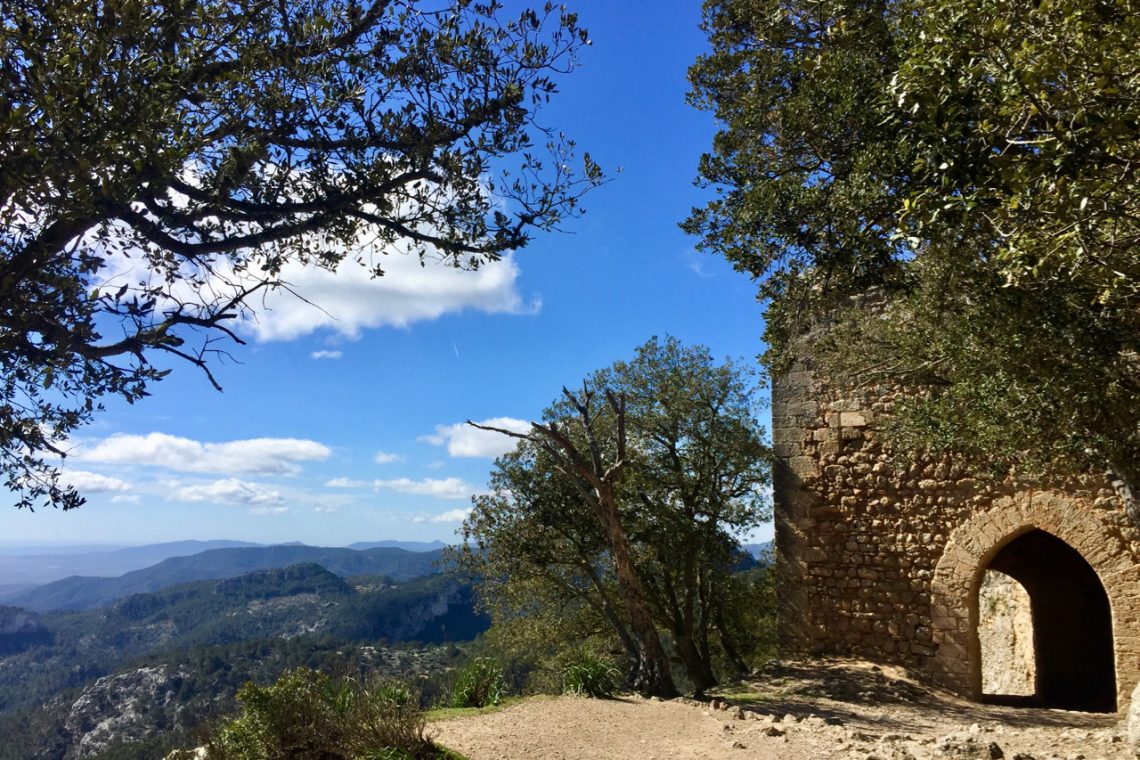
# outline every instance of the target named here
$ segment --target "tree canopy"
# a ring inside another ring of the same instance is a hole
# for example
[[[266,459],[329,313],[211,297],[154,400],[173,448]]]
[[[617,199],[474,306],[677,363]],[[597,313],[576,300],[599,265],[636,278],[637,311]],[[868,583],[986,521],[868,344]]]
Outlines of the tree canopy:
[[[719,194],[682,225],[757,280],[768,307],[769,362],[777,367],[809,324],[840,324],[815,352],[853,382],[916,381],[932,391],[903,405],[896,430],[906,444],[949,449],[1025,474],[1107,469],[1134,486],[1140,476],[1140,215],[1140,75],[1140,11],[1131,0],[1048,0],[1038,3],[926,0],[822,0],[706,0],[703,23],[714,49],[691,68],[692,104],[713,111],[723,126],[700,166],[701,180]]]
[[[0,465],[22,508],[47,502],[70,509],[83,498],[59,479],[49,460],[65,453],[67,436],[91,417],[107,394],[138,401],[170,368],[153,362],[157,355],[178,357],[206,370],[221,340],[241,341],[232,324],[262,291],[285,286],[279,275],[287,261],[332,269],[347,256],[382,276],[384,254],[396,243],[424,259],[473,268],[527,244],[533,230],[551,229],[578,210],[579,197],[602,176],[587,154],[581,171],[570,170],[574,144],[537,118],[588,39],[572,13],[548,5],[507,19],[499,2],[404,0],[304,0],[279,4],[253,0],[107,0],[98,2],[15,0],[0,7],[0,206],[5,214],[0,240]]]
[[[666,633],[697,692],[716,684],[712,661],[720,650],[739,668],[733,605],[738,598],[731,576],[740,559],[738,538],[757,526],[767,513],[763,488],[768,482],[768,453],[758,421],[752,374],[735,362],[716,363],[705,347],[685,347],[673,338],[645,343],[633,359],[592,374],[578,391],[567,391],[521,439],[517,449],[495,461],[490,494],[477,497],[463,529],[466,542],[460,560],[481,582],[481,595],[496,622],[548,616],[580,637],[607,631],[622,645],[632,666],[628,683],[650,693],[672,693],[668,667],[650,661],[658,628]]]

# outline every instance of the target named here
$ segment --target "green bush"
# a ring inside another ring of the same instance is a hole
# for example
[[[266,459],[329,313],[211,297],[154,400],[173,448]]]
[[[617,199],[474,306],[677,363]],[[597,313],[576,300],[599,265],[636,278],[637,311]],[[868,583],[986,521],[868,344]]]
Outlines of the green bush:
[[[504,693],[504,676],[502,667],[495,658],[477,657],[467,666],[460,671],[451,689],[450,706],[459,708],[468,707],[480,708],[498,704]]]
[[[564,693],[597,698],[612,698],[617,688],[621,674],[611,661],[593,652],[585,651],[580,654],[577,659],[565,667],[562,674]]]
[[[242,714],[215,729],[207,745],[209,760],[284,760],[289,757],[310,760],[341,760],[346,757],[362,760],[429,760],[446,756],[425,737],[425,720],[415,695],[403,684],[389,682],[367,685],[350,678],[334,680],[305,667],[285,672],[273,686],[246,685],[238,693]]]

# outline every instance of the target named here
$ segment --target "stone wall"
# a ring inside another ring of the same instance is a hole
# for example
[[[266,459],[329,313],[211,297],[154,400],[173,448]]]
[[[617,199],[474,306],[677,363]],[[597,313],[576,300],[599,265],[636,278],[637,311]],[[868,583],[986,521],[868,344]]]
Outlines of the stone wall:
[[[986,570],[979,588],[979,619],[978,632],[981,663],[983,694],[991,695],[1031,696],[1035,694],[1035,672],[1031,602],[1027,591],[1013,578],[997,571]]]
[[[817,375],[809,358],[773,381],[773,442],[778,461],[774,477],[782,648],[789,653],[853,655],[902,665],[966,696],[981,697],[982,689],[978,635],[978,584],[989,562],[1008,541],[1036,528],[1049,532],[1077,550],[1097,573],[1109,598],[1114,633],[1117,701],[1121,706],[1140,678],[1140,532],[1133,527],[1109,481],[1099,476],[1036,484],[980,479],[954,460],[896,456],[879,430],[899,391],[879,386],[846,393]]]

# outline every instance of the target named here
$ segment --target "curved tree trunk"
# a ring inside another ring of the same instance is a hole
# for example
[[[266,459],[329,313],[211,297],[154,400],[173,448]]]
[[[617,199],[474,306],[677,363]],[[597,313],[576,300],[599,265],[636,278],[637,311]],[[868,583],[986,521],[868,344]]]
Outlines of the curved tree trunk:
[[[630,617],[630,626],[638,646],[637,671],[632,684],[635,690],[648,696],[671,698],[677,695],[667,658],[643,592],[640,581],[630,557],[628,540],[619,519],[612,492],[608,487],[597,489],[595,507],[609,543],[616,576]]]
[[[578,396],[564,387],[563,394],[575,410],[587,446],[581,447],[556,420],[545,425],[533,421],[530,435],[469,422],[474,427],[503,433],[516,438],[524,438],[544,446],[555,458],[559,470],[564,473],[586,502],[591,504],[602,527],[630,624],[630,630],[635,641],[637,654],[632,686],[637,691],[648,696],[671,698],[677,695],[667,658],[631,556],[628,539],[621,522],[614,490],[626,465],[625,398],[606,394],[616,425],[616,453],[609,462],[596,430],[597,409],[594,405],[595,393],[585,386]]]
[[[745,676],[749,671],[748,667],[738,652],[723,615],[722,607],[718,606],[715,613],[715,626],[719,636],[720,646],[732,664],[738,676]]]

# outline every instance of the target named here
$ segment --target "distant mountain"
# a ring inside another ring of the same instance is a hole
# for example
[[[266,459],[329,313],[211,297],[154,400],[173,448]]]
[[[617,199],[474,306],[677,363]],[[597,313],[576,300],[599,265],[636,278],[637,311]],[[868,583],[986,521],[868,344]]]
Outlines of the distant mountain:
[[[357,550],[363,550],[375,548],[397,548],[415,552],[423,552],[440,550],[448,546],[444,542],[438,541],[424,542],[389,540],[384,541],[366,542],[359,542],[348,545],[346,548]]]
[[[150,566],[172,557],[187,556],[214,549],[261,546],[254,543],[225,540],[206,541],[182,541],[131,547],[0,547],[0,578],[5,586],[31,586],[44,584],[74,575],[102,577],[114,577]],[[1,595],[18,589],[1,589]]]
[[[172,746],[192,740],[188,732],[206,716],[232,710],[234,692],[246,681],[273,682],[284,668],[306,665],[330,672],[371,672],[423,682],[422,675],[442,671],[452,647],[437,647],[425,662],[409,642],[430,645],[469,640],[487,628],[488,621],[474,610],[471,587],[447,575],[435,574],[397,583],[380,576],[341,577],[310,562],[218,580],[196,581],[129,596],[99,610],[50,612],[39,615],[0,606],[0,644],[7,635],[7,651],[0,652],[0,760],[74,760],[95,755],[114,744],[134,743],[135,749],[107,756],[117,758],[163,758]]]
[[[0,584],[0,599],[1,599],[8,595],[13,595],[19,592],[35,587],[38,584],[22,583],[8,584]]]
[[[58,555],[93,554],[104,554],[127,547],[120,545],[95,544],[87,545],[65,544],[38,545],[6,544],[0,543],[0,556]]]
[[[378,548],[359,551],[346,548],[313,547],[302,545],[281,545],[215,549],[188,556],[171,557],[154,565],[113,578],[73,576],[25,591],[3,597],[0,602],[39,612],[51,610],[80,610],[98,608],[128,595],[156,591],[177,584],[200,580],[229,578],[251,572],[304,563],[314,563],[339,576],[382,575],[401,580],[435,573],[441,551],[414,552],[393,548]]]
[[[775,548],[773,541],[759,543],[745,544],[741,547],[760,563],[765,564],[769,564],[773,561]]]

